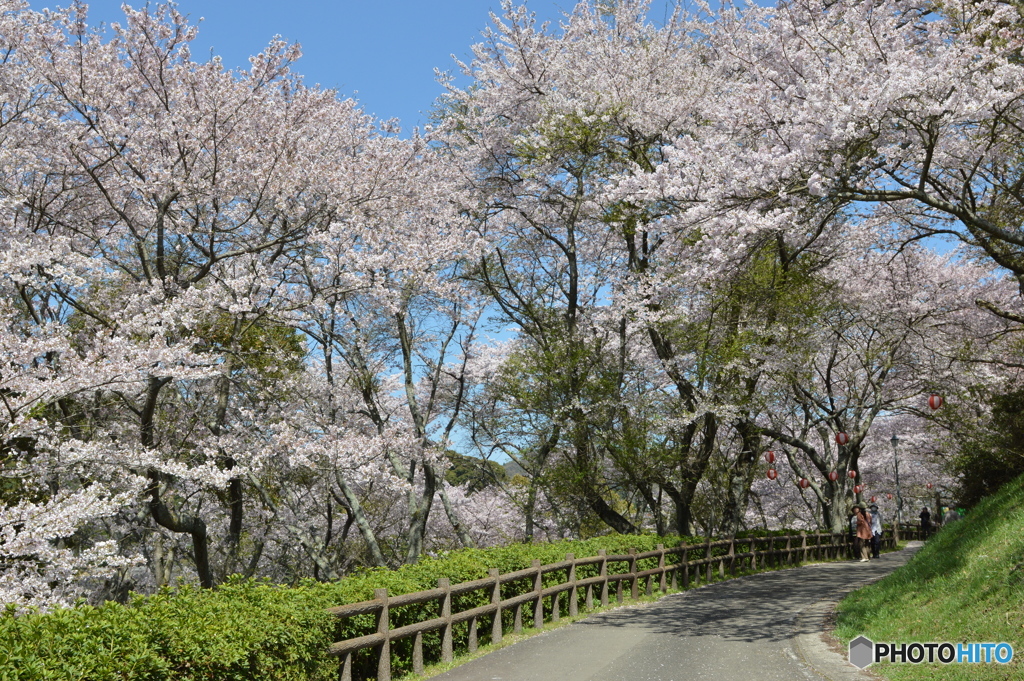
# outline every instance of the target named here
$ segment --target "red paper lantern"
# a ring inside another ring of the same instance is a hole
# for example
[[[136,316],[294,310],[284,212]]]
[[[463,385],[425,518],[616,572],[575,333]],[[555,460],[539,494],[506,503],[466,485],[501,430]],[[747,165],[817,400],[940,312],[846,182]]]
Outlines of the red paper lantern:
[[[839,473],[833,470],[828,473],[828,479],[833,482],[837,481],[839,477]]]
[[[850,442],[850,438],[848,434],[844,432],[840,432],[836,434],[835,439],[836,443],[841,446],[848,444]]]
[[[854,479],[856,478],[857,474],[856,470],[851,469],[848,473],[849,478]]]
[[[810,481],[805,478],[801,478],[799,481],[799,485],[802,489],[806,489],[810,485]]]
[[[891,493],[887,493],[887,498],[888,500],[892,500],[893,496]]]
[[[940,395],[936,394],[932,394],[928,399],[928,405],[932,410],[936,410],[942,407],[944,403],[944,398]]]
[[[774,464],[776,460],[776,456],[774,452],[770,450],[765,453],[765,460],[770,464]]]
[[[777,477],[777,472],[774,468],[770,468],[767,472],[767,476],[769,480],[775,480]]]
[[[929,482],[926,486],[929,490],[933,488],[933,483]]]
[[[877,497],[876,496],[872,496],[870,499],[871,502],[874,503],[877,501]]]
[[[863,489],[863,485],[855,485],[853,489],[854,493],[859,495],[862,491]]]

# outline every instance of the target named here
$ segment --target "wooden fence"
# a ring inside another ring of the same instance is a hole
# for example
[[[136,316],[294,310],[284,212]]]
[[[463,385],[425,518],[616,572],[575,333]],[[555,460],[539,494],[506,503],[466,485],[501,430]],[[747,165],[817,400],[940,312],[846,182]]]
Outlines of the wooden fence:
[[[903,523],[899,525],[899,531],[898,540],[924,540],[931,536],[937,529],[933,526],[931,530],[926,532],[922,530],[919,524],[907,523]]]
[[[514,634],[522,631],[525,605],[535,627],[560,619],[561,600],[567,600],[568,616],[577,616],[581,603],[587,612],[594,609],[595,600],[607,607],[614,587],[616,602],[623,602],[626,587],[632,599],[637,599],[641,591],[650,596],[656,587],[660,592],[701,583],[725,578],[727,569],[733,577],[738,569],[755,570],[798,564],[810,560],[835,559],[853,554],[846,534],[802,533],[795,535],[724,540],[667,548],[660,544],[655,551],[608,556],[603,550],[593,557],[578,559],[568,553],[564,561],[542,566],[537,559],[530,568],[504,574],[492,568],[487,578],[451,585],[448,579],[439,579],[437,588],[390,597],[386,589],[375,589],[373,600],[330,608],[328,612],[340,618],[371,614],[376,618],[376,632],[332,643],[328,654],[341,657],[341,681],[352,681],[353,654],[363,649],[378,648],[377,681],[391,681],[392,643],[412,637],[412,670],[419,675],[423,672],[423,635],[429,632],[440,631],[440,661],[453,661],[455,624],[466,623],[466,647],[471,653],[477,649],[479,620],[490,617],[490,642],[500,642],[504,634],[503,613],[515,613],[509,618]],[[392,629],[391,609],[436,602],[438,616]],[[453,597],[483,590],[488,604],[453,613]],[[502,586],[517,582],[519,594],[502,599]],[[578,567],[595,567],[597,575],[581,579],[577,577]],[[555,572],[565,576],[556,583],[544,587],[544,576]],[[884,532],[883,546],[894,549],[895,541],[891,529]],[[638,562],[657,559],[657,567],[638,571]],[[624,573],[609,567],[623,565]]]

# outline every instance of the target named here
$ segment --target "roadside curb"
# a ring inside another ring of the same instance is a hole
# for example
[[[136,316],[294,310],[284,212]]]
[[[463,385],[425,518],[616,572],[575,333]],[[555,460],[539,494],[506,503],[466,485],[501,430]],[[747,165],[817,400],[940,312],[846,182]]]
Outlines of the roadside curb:
[[[848,594],[876,582],[892,572],[882,575],[878,575],[857,584],[836,590],[800,612],[794,620],[793,645],[796,654],[803,663],[820,676],[831,681],[855,681],[877,680],[882,678],[866,670],[861,670],[849,663],[844,655],[835,652],[825,640],[825,620],[838,602]],[[919,546],[909,546],[902,551],[916,550]]]
[[[877,680],[878,676],[857,668],[847,662],[844,656],[835,652],[825,641],[824,621],[835,605],[847,594],[880,579],[879,576],[857,586],[836,591],[800,612],[794,622],[793,648],[800,660],[817,674],[830,681]]]

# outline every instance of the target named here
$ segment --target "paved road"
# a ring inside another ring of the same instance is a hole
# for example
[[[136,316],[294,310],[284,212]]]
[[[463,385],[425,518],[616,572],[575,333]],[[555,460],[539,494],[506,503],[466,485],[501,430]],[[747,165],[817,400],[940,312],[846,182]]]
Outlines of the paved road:
[[[669,596],[651,605],[619,608],[534,637],[485,656],[434,678],[440,681],[687,681],[695,680],[738,681],[795,681],[825,678],[803,661],[804,649],[797,653],[796,638],[820,626],[820,619],[797,616],[837,590],[861,585],[887,574],[908,560],[914,549],[904,549],[868,563],[848,562],[818,564],[731,580]]]

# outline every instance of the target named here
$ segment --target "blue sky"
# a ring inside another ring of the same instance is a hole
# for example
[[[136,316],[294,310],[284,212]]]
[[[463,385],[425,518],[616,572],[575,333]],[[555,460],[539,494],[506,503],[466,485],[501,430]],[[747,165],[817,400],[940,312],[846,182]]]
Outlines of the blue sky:
[[[434,68],[454,69],[452,54],[467,59],[472,44],[480,41],[480,32],[489,25],[489,11],[500,11],[500,0],[380,0],[293,0],[284,3],[265,0],[180,0],[177,7],[194,22],[201,18],[199,37],[193,47],[193,57],[201,60],[211,47],[230,66],[247,66],[247,57],[260,51],[275,34],[302,44],[304,55],[296,67],[308,84],[319,83],[359,100],[367,112],[381,118],[400,118],[404,129],[427,122],[426,114],[441,91],[434,78]],[[121,20],[121,0],[97,0],[89,4],[90,24]],[[572,10],[574,0],[536,0],[526,3],[540,18],[557,19],[561,10]],[[65,6],[71,1],[30,0],[33,8]],[[653,14],[659,22],[665,13],[666,0],[652,0]],[[142,7],[144,0],[133,0],[127,4]]]

